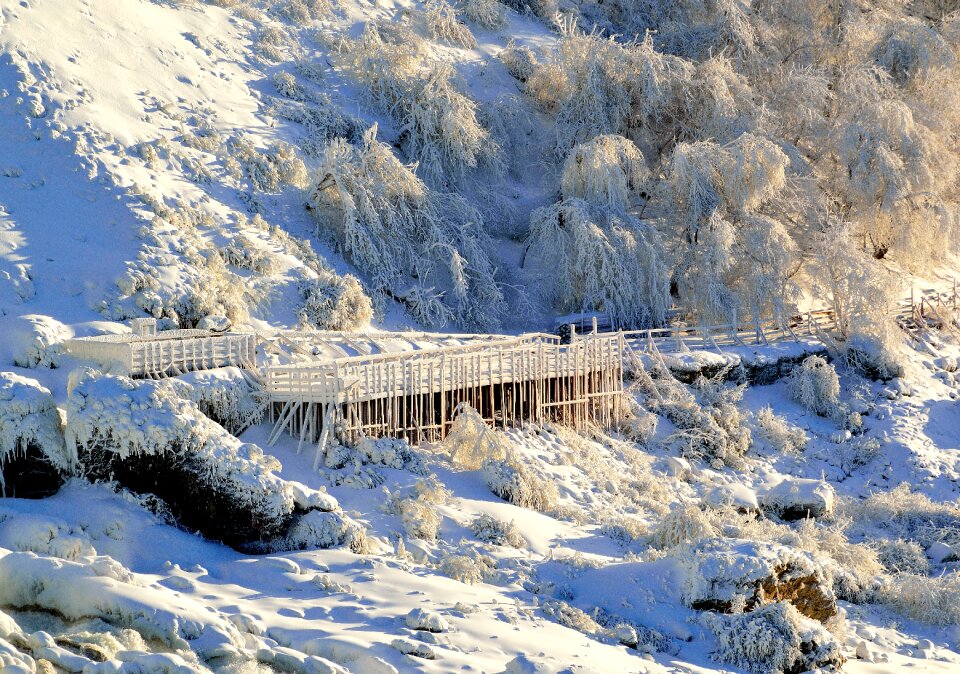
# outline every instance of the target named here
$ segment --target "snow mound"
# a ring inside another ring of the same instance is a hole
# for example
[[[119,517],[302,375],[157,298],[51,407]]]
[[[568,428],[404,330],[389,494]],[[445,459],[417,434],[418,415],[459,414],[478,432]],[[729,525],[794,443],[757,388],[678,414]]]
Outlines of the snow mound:
[[[234,546],[276,549],[288,544],[298,549],[306,547],[328,547],[346,542],[359,549],[363,529],[335,511],[338,506],[334,497],[278,477],[279,462],[252,443],[243,443],[201,413],[193,403],[178,396],[181,387],[172,382],[140,381],[83,370],[74,379],[68,405],[67,440],[84,474],[95,479],[115,479],[135,492],[159,495],[181,523]]]
[[[63,351],[62,342],[72,336],[72,330],[53,318],[43,315],[30,314],[8,318],[3,321],[7,357],[15,366],[27,368],[54,368],[59,366]]]

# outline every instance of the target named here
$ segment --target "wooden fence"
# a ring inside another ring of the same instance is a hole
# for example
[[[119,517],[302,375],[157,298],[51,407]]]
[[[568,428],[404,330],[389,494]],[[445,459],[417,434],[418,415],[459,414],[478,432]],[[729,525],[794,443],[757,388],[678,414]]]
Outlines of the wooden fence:
[[[203,330],[170,330],[148,335],[105,335],[72,339],[65,342],[66,351],[77,358],[95,361],[105,367],[132,377],[163,377],[195,370],[202,370],[233,365],[251,369],[255,367],[256,336],[252,334],[242,333],[214,333]]]

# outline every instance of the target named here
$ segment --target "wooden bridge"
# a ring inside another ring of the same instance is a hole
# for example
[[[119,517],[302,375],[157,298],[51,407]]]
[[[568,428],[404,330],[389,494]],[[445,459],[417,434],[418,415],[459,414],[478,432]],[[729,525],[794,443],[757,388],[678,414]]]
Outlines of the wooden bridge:
[[[618,420],[623,366],[626,344],[623,332],[584,336],[564,345],[556,335],[533,334],[459,346],[442,347],[401,353],[351,357],[332,361],[268,367],[264,369],[264,386],[270,398],[270,416],[275,425],[268,442],[274,443],[285,430],[303,442],[318,442],[317,464],[331,437],[351,443],[363,435],[376,437],[386,435],[402,436],[415,443],[440,440],[447,435],[456,408],[463,402],[472,406],[492,425],[510,425],[521,419],[536,422],[556,421],[582,429],[591,423],[610,424]]]

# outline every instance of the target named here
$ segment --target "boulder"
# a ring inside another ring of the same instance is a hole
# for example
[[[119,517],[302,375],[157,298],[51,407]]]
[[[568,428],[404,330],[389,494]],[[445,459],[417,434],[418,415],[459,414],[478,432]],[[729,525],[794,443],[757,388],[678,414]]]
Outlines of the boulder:
[[[795,478],[786,478],[772,488],[763,496],[762,503],[764,509],[775,514],[783,520],[789,521],[807,518],[819,518],[832,513],[835,501],[835,491],[828,483],[818,480]]]
[[[836,600],[832,587],[832,576],[810,554],[772,543],[731,539],[712,538],[703,540],[679,553],[678,560],[680,566],[681,598],[690,608],[730,613],[741,606],[746,612],[768,603],[786,601],[793,605],[802,615],[823,622],[837,613]]]

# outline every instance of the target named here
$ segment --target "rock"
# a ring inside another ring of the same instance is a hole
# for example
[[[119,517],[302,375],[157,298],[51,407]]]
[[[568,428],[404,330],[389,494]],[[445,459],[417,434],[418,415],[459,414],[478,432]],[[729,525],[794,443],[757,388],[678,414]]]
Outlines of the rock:
[[[944,356],[936,359],[933,362],[936,367],[949,373],[956,372],[958,368],[958,364],[957,359],[951,356]]]
[[[713,487],[702,499],[708,504],[715,507],[732,506],[741,512],[753,512],[759,509],[757,495],[753,490],[743,484],[730,484]]]
[[[729,613],[734,610],[740,598],[746,598],[744,609],[750,611],[764,604],[783,601],[792,603],[802,615],[823,622],[837,614],[836,600],[832,587],[832,576],[810,554],[788,547],[766,542],[715,538],[703,540],[679,553],[681,599],[691,608]]]
[[[435,651],[428,644],[422,643],[416,643],[406,639],[397,638],[393,640],[390,645],[402,653],[408,655],[425,659],[434,660],[437,658]]]
[[[0,372],[0,472],[0,496],[26,498],[42,498],[56,493],[73,468],[63,437],[60,415],[51,392],[35,380],[9,372]]]
[[[873,655],[867,643],[861,640],[857,644],[855,654],[857,658],[869,662],[873,662],[874,660]]]
[[[917,649],[925,651],[930,651],[934,649],[934,644],[931,640],[927,639],[921,639],[917,642],[916,647]]]
[[[691,464],[686,459],[679,457],[667,457],[665,460],[665,467],[667,472],[673,477],[681,479],[691,474]]]
[[[927,551],[927,555],[934,563],[943,563],[949,561],[957,561],[960,557],[960,553],[952,547],[939,541],[932,544]]]
[[[772,512],[782,519],[789,521],[807,518],[819,518],[829,514],[833,511],[835,499],[835,490],[824,481],[796,478],[786,478],[771,489],[764,496],[762,502],[764,509]]]
[[[203,330],[208,330],[214,332],[225,332],[232,327],[232,323],[228,317],[216,315],[209,315],[202,318],[197,324],[197,328]]]
[[[639,641],[638,635],[635,629],[629,625],[624,624],[617,626],[615,631],[615,635],[619,643],[628,647],[635,648]]]
[[[417,608],[409,612],[405,619],[405,623],[410,629],[426,631],[436,633],[447,632],[450,630],[450,626],[446,619],[438,613],[429,609]]]

